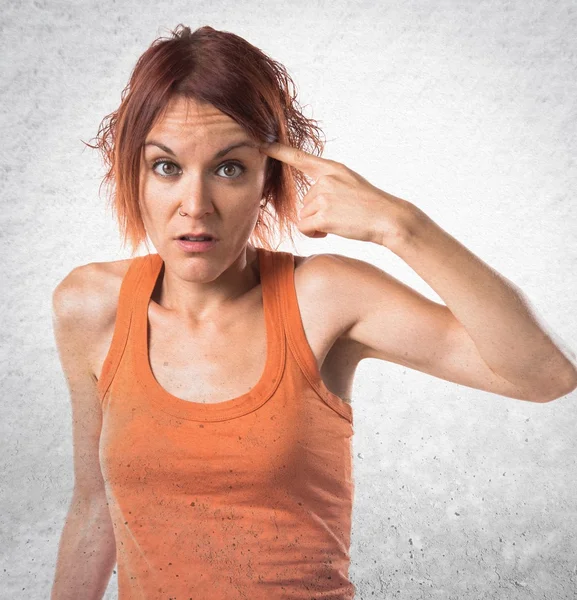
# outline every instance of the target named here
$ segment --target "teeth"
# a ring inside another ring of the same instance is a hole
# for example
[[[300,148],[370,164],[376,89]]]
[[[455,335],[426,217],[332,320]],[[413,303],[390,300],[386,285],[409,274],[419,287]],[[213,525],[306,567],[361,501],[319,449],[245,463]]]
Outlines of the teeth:
[[[197,238],[189,237],[185,237],[182,239],[189,241],[207,241],[211,239],[212,238],[206,237],[201,237]]]

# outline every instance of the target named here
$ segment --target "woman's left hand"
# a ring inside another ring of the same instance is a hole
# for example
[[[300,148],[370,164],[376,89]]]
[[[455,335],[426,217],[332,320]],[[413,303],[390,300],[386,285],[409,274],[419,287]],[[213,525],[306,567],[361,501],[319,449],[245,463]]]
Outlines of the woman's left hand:
[[[260,152],[294,167],[313,179],[313,183],[303,199],[303,206],[299,214],[300,219],[297,226],[304,235],[314,238],[326,237],[329,233],[351,239],[376,243],[386,246],[388,240],[393,240],[403,234],[414,205],[407,201],[389,194],[374,186],[361,176],[341,163],[316,156],[290,146],[275,142],[269,145],[263,145],[259,147]]]

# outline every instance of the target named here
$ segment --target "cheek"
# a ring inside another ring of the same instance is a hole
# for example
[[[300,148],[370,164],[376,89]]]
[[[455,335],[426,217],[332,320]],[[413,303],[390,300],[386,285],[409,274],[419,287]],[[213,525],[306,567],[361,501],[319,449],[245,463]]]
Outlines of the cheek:
[[[141,212],[143,219],[147,219],[150,213],[149,208],[149,204],[148,199],[150,196],[150,186],[148,181],[146,177],[141,173],[139,181],[139,203]]]
[[[148,232],[153,231],[160,228],[164,222],[168,219],[168,210],[170,205],[165,201],[160,201],[159,193],[155,193],[155,185],[148,185],[140,191],[140,209],[144,226]]]
[[[145,174],[140,176],[140,185],[139,196],[141,211],[143,218],[155,223],[162,220],[170,209],[171,204],[175,194],[176,188],[171,189],[164,185],[155,178]]]
[[[164,199],[163,201],[159,201],[159,198],[152,195],[150,196],[145,196],[141,205],[141,209],[143,217],[152,226],[160,226],[171,218],[171,211],[173,211],[174,205]]]
[[[146,231],[149,235],[154,234],[155,229],[154,225],[158,220],[154,213],[151,214],[150,208],[146,202],[141,201],[141,205],[140,205],[142,220],[144,227]]]

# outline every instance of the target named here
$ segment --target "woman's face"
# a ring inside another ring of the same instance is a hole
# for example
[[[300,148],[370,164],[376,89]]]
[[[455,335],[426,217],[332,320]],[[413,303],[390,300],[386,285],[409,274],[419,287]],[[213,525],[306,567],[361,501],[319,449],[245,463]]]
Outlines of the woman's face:
[[[265,180],[266,155],[260,153],[257,144],[239,124],[213,106],[177,96],[170,103],[162,119],[154,125],[146,138],[142,154],[140,182],[142,215],[146,230],[158,253],[180,271],[194,272],[199,276],[203,270],[207,276],[219,265],[226,269],[244,250],[256,223]],[[185,252],[176,241],[180,235],[206,231],[218,240],[211,250],[204,252]],[[246,143],[226,152],[228,146]]]

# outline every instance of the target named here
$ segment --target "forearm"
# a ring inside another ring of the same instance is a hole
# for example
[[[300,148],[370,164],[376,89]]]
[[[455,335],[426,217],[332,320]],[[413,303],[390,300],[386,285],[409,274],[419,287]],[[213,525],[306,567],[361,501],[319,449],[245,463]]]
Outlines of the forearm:
[[[493,371],[515,384],[534,382],[535,388],[544,390],[567,389],[577,384],[577,361],[574,354],[537,314],[527,298],[519,288],[476,256],[417,207],[409,203],[410,212],[401,230],[394,240],[384,240],[383,244],[400,257],[429,284],[464,327],[475,343],[482,358]]]
[[[54,582],[51,593],[51,600],[75,600],[79,598],[90,600],[101,600],[106,590],[116,559],[116,550],[111,520],[107,505],[103,502],[89,504],[81,499],[73,497],[60,541]]]

